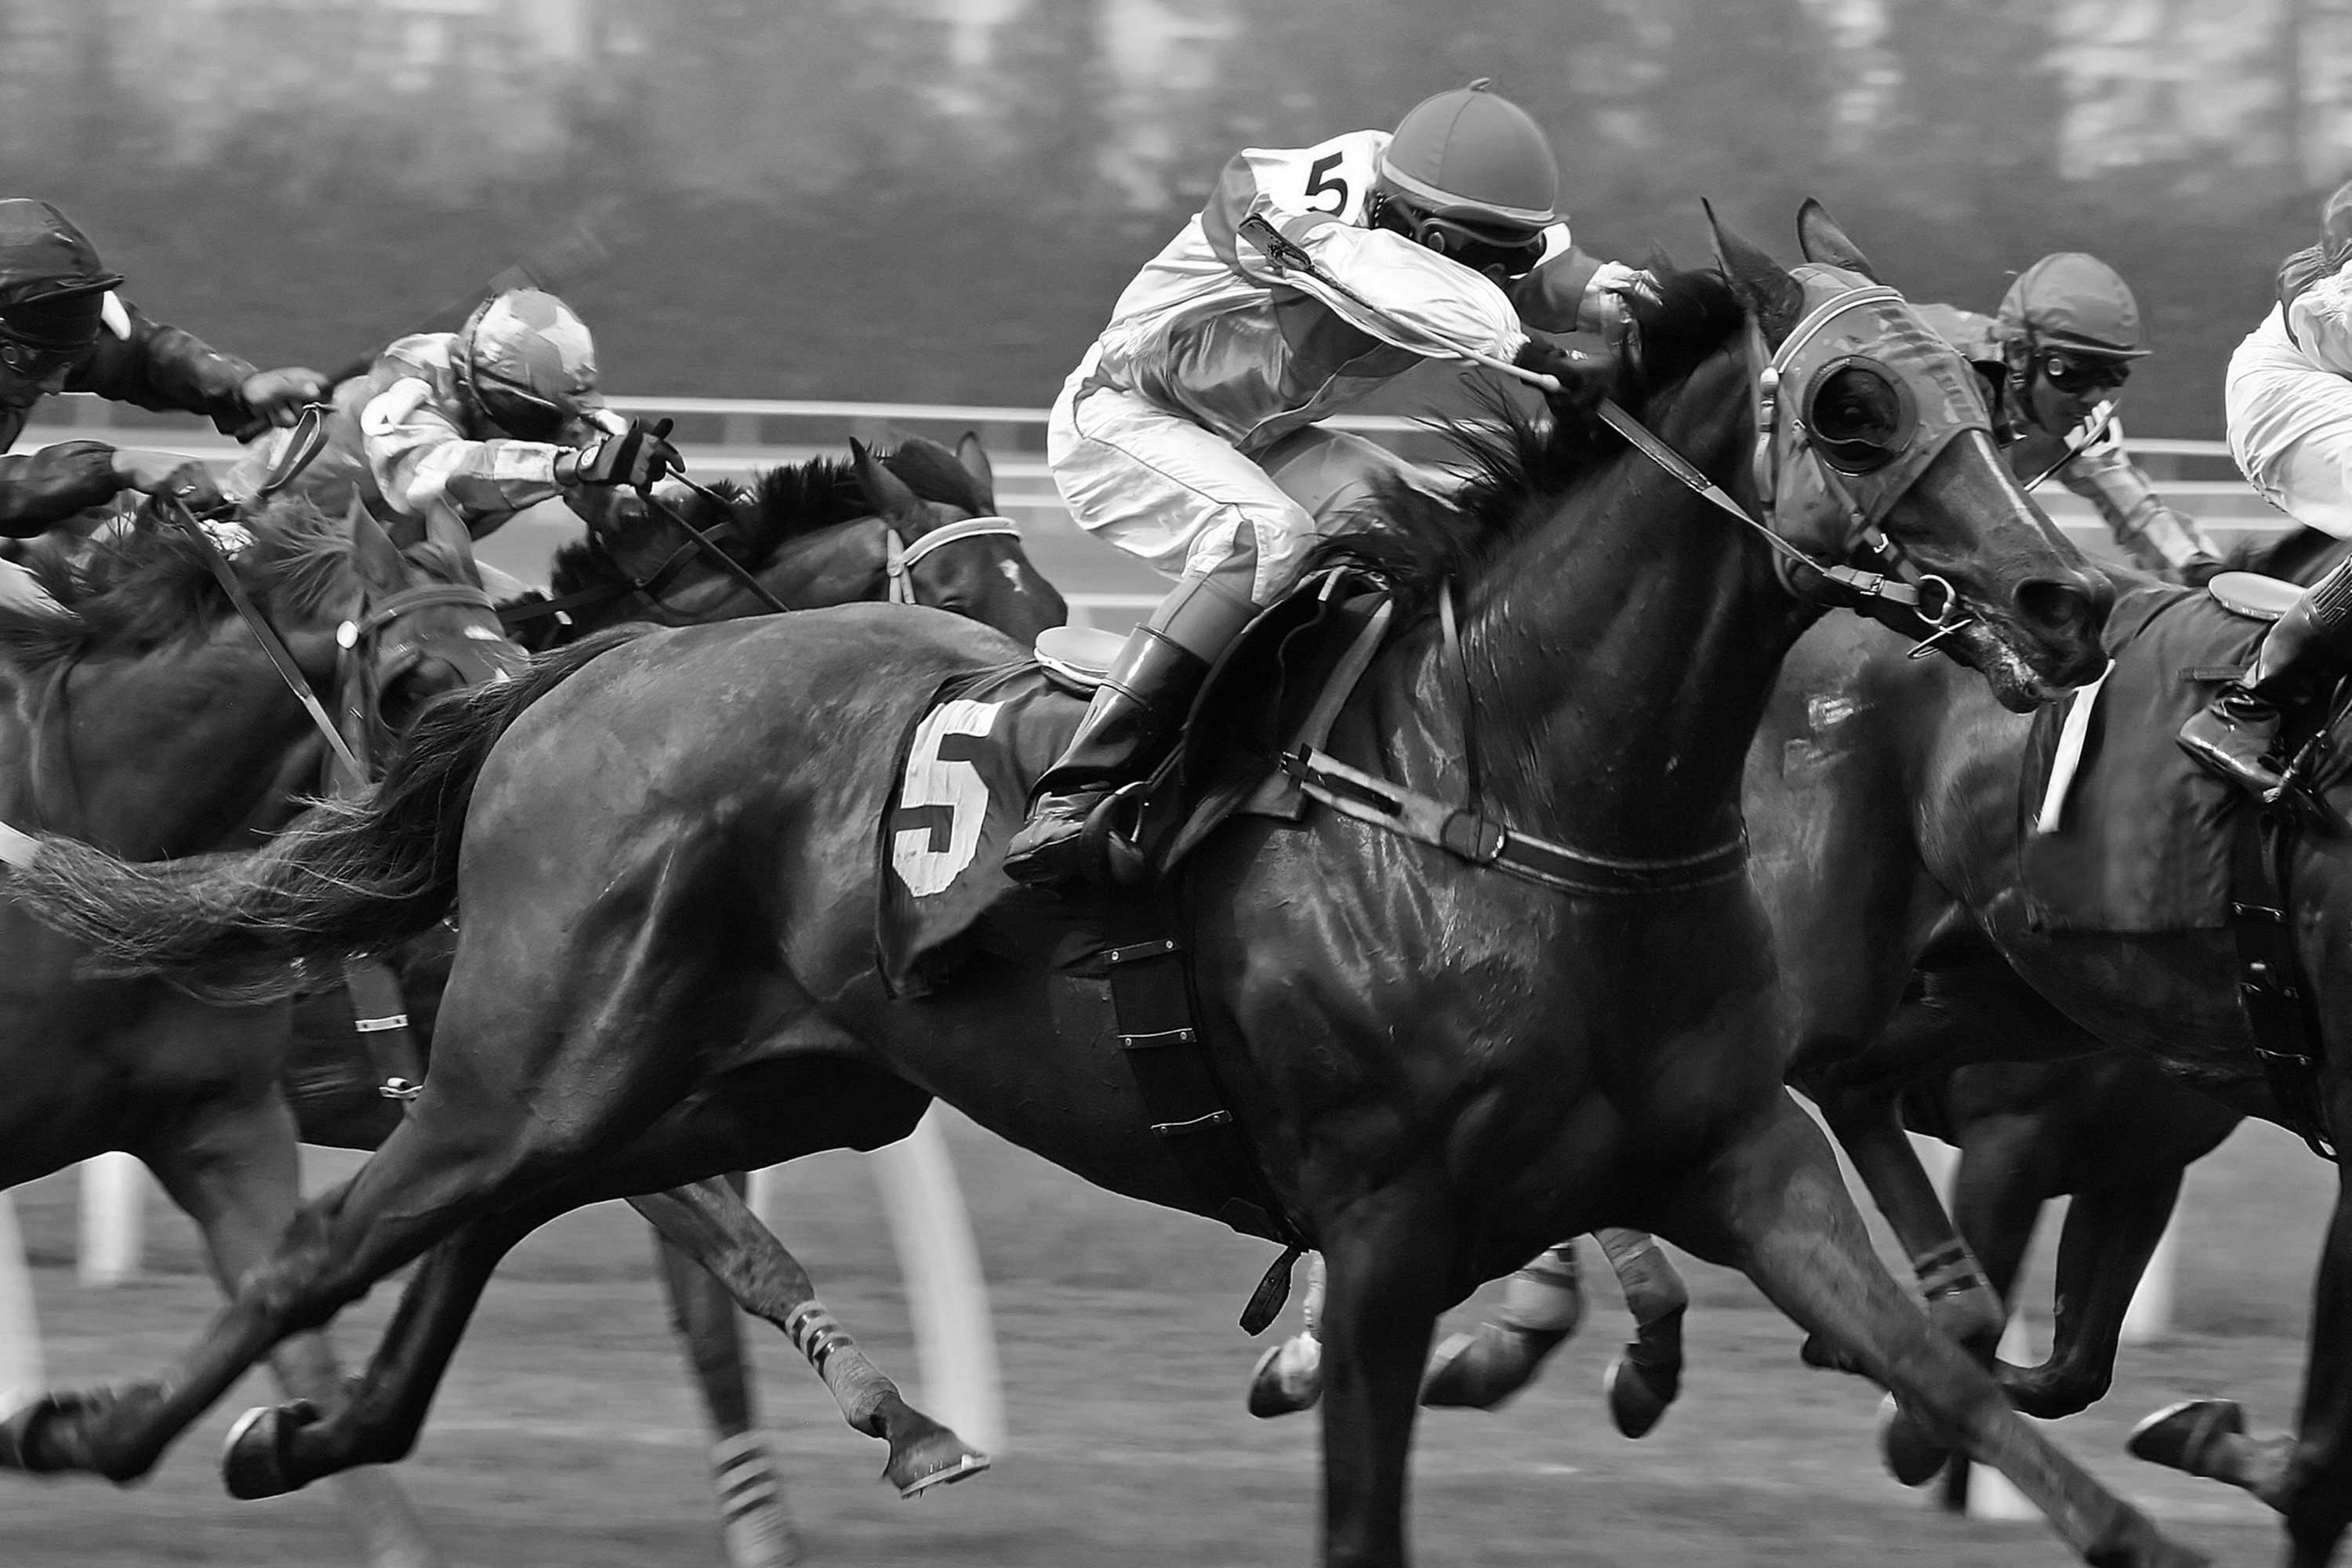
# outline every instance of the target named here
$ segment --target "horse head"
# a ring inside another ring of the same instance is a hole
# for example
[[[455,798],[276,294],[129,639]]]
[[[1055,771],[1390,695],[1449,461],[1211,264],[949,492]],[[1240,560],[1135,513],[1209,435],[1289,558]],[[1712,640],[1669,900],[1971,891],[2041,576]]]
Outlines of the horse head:
[[[1028,563],[1018,526],[996,510],[992,465],[976,437],[967,432],[952,452],[939,443],[912,437],[884,459],[853,440],[853,468],[856,481],[880,522],[886,596],[895,601],[925,605],[980,621],[1028,646],[1040,631],[1066,623],[1067,607],[1060,594]]]
[[[2114,592],[2028,499],[1994,447],[1980,384],[1964,359],[1929,329],[1815,201],[1806,202],[1798,221],[1806,264],[1790,272],[1709,216],[1727,278],[1748,315],[1756,429],[1750,481],[1761,518],[1783,543],[1781,580],[1802,598],[1857,607],[1937,647],[1979,670],[2004,705],[2024,710],[2095,677],[2105,662],[2098,635]]]
[[[521,669],[528,656],[507,637],[473,557],[470,537],[455,517],[438,507],[427,514],[424,541],[404,552],[367,511],[353,504],[347,514],[354,597],[337,630],[342,711],[339,718],[348,740],[363,759],[386,737],[401,734],[426,700],[457,689],[510,679]]]

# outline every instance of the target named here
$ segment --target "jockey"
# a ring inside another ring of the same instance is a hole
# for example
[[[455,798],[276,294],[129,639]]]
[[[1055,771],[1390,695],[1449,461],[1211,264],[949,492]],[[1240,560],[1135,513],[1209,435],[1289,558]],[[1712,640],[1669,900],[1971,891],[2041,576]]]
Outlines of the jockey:
[[[2029,479],[2053,470],[2070,490],[2092,501],[2135,566],[2196,584],[2220,568],[2220,555],[2193,520],[2169,508],[2126,452],[2121,426],[2110,411],[2135,359],[2145,357],[2137,300],[2123,279],[2103,261],[2077,251],[2044,256],[2015,279],[1992,318],[1942,304],[1918,307],[1929,325],[1981,370],[1990,389],[1995,433],[2019,479]]]
[[[1555,154],[1537,122],[1480,80],[1419,103],[1391,132],[1361,130],[1300,150],[1245,149],[1227,164],[1207,204],[1127,287],[1108,326],[1068,378],[1050,415],[1047,454],[1059,492],[1082,527],[1178,579],[1174,587],[1128,640],[1061,759],[1041,777],[1030,818],[1009,847],[1004,870],[1016,880],[1049,885],[1079,878],[1081,832],[1093,807],[1158,762],[1210,665],[1251,617],[1290,587],[1318,521],[1267,468],[1395,468],[1380,448],[1314,424],[1420,362],[1391,326],[1366,318],[1349,300],[1287,279],[1237,230],[1261,215],[1329,275],[1412,334],[1426,333],[1559,376],[1572,391],[1602,392],[1615,367],[1607,359],[1574,357],[1528,330],[1610,329],[1623,319],[1622,294],[1646,285],[1647,274],[1577,251],[1559,214]]]
[[[223,431],[236,431],[259,420],[284,426],[325,390],[318,372],[297,368],[259,371],[241,359],[219,353],[181,329],[157,323],[115,292],[122,278],[105,269],[88,238],[53,205],[35,199],[0,199],[0,453],[15,443],[42,397],[63,391],[87,392],[142,407],[209,415]],[[179,454],[114,447],[79,438],[26,453],[0,456],[0,534],[26,539],[126,491],[173,493],[200,511],[224,503],[204,465]]]
[[[648,485],[684,467],[666,431],[613,414],[602,405],[593,337],[579,317],[553,294],[524,288],[495,295],[479,305],[458,332],[414,334],[389,344],[367,374],[336,388],[325,449],[315,461],[321,480],[345,479],[401,544],[414,542],[428,508],[446,506],[478,539],[526,507],[580,489]]]
[[[2279,268],[2274,306],[2232,353],[2225,383],[2226,436],[2240,469],[2263,498],[2304,526],[2352,538],[2352,181],[2327,198],[2318,243],[2288,257]],[[2192,755],[2224,775],[2260,792],[2277,788],[2282,779],[2271,757],[2284,709],[2313,700],[2329,681],[2352,670],[2352,558],[2315,583],[2270,627],[2248,671],[2181,729],[2180,742]]]

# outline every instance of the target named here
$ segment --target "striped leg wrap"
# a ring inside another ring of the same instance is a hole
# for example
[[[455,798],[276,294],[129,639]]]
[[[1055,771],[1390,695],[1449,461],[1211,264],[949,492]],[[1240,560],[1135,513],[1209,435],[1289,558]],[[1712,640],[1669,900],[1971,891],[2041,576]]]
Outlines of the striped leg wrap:
[[[1925,1299],[1930,1303],[1981,1288],[1991,1289],[1963,1242],[1955,1241],[1919,1255],[1913,1262]]]
[[[772,1457],[762,1436],[753,1431],[721,1439],[711,1447],[712,1464],[722,1516],[731,1520],[782,1502]]]
[[[821,1375],[824,1373],[826,1363],[837,1350],[855,1345],[851,1337],[822,1305],[813,1300],[793,1311],[784,1323],[788,1336]]]

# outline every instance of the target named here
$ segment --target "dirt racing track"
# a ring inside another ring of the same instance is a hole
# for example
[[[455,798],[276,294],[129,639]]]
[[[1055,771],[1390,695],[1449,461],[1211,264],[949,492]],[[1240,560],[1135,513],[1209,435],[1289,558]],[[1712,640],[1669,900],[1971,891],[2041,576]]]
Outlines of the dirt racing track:
[[[992,1474],[908,1504],[876,1481],[880,1447],[848,1430],[781,1335],[756,1333],[765,1418],[793,1479],[792,1500],[813,1563],[861,1568],[959,1563],[997,1568],[1197,1568],[1308,1561],[1315,1531],[1315,1419],[1259,1423],[1242,1410],[1242,1384],[1259,1346],[1232,1325],[1269,1251],[1213,1226],[1106,1195],[951,1117],[946,1122],[991,1283],[1011,1438]],[[1616,1436],[1598,1399],[1598,1376],[1624,1325],[1610,1285],[1548,1379],[1497,1414],[1430,1413],[1419,1429],[1413,1503],[1420,1562],[1449,1565],[2002,1565],[2066,1560],[2045,1526],[1952,1520],[1877,1473],[1872,1435],[1877,1391],[1799,1364],[1796,1332],[1736,1277],[1692,1263],[1691,1369],[1682,1402],[1643,1444]],[[571,1215],[520,1249],[493,1287],[404,1477],[451,1563],[473,1568],[716,1568],[722,1561],[706,1480],[702,1425],[649,1272],[649,1232],[624,1207]],[[2269,1561],[2276,1547],[2274,1519],[2244,1494],[2136,1463],[2121,1451],[2130,1424],[2170,1399],[2228,1390],[2272,1426],[2293,1415],[2312,1258],[2327,1203],[2326,1171],[2284,1133],[2251,1127],[2189,1174],[2175,1336],[2124,1351],[2115,1394],[2055,1434],[2108,1481],[2225,1563]],[[230,1421],[273,1392],[253,1378],[217,1408],[140,1489],[9,1479],[0,1486],[0,1563],[8,1568],[317,1568],[354,1560],[320,1494],[241,1505],[222,1495],[213,1462]],[[152,1198],[146,1276],[106,1291],[74,1282],[76,1187],[69,1173],[17,1191],[53,1384],[68,1388],[152,1371],[181,1347],[215,1305],[186,1222]],[[854,1157],[835,1154],[783,1172],[769,1217],[809,1265],[827,1302],[890,1371],[917,1382],[905,1294],[874,1184]],[[338,1338],[349,1362],[362,1356],[393,1304],[386,1290],[345,1315]],[[2047,1343],[2047,1274],[2028,1278],[2035,1342]],[[1493,1288],[1447,1321],[1475,1317]]]

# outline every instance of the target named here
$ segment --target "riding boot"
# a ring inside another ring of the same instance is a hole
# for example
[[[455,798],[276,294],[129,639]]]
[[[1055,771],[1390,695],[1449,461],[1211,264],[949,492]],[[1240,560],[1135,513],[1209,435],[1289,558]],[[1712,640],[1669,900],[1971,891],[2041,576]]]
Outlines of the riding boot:
[[[2327,683],[2352,670],[2352,559],[2337,565],[2303,595],[2267,632],[2245,677],[2225,688],[2210,706],[2185,723],[2178,737],[2182,747],[2208,767],[2254,793],[2266,795],[2279,787],[2283,780],[2273,753],[2285,711],[2316,700]]]
[[[1028,819],[1009,847],[1003,868],[1010,879],[1034,886],[1066,885],[1087,879],[1082,855],[1083,833],[1091,812],[1118,788],[1145,776],[1161,761],[1177,735],[1210,666],[1256,612],[1244,589],[1213,575],[1184,578],[1129,637],[1113,662],[1063,755],[1037,782]]]

